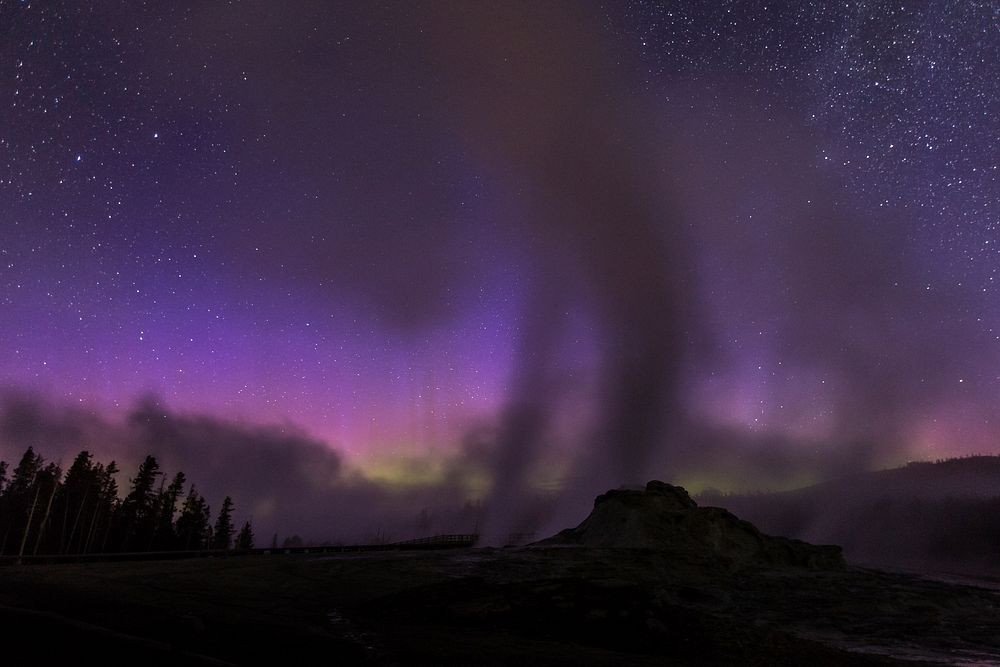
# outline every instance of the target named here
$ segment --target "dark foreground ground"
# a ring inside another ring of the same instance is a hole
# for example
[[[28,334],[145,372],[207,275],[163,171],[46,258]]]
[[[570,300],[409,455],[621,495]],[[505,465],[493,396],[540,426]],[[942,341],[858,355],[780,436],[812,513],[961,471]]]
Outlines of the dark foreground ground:
[[[110,664],[280,664],[467,665],[787,665],[1000,664],[1000,598],[994,591],[854,568],[838,571],[744,569],[736,572],[720,563],[689,562],[652,551],[630,549],[527,548],[521,549],[349,554],[332,556],[282,555],[133,563],[12,566],[0,568],[0,621],[5,665],[43,665],[65,662]]]

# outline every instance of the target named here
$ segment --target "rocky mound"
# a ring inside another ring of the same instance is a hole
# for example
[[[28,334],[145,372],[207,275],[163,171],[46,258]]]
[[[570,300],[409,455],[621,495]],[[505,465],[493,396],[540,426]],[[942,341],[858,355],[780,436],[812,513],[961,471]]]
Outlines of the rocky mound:
[[[593,512],[579,525],[535,544],[541,546],[574,546],[660,550],[691,559],[720,561],[726,564],[738,566],[757,564],[832,569],[845,566],[839,546],[818,546],[797,540],[765,535],[750,523],[740,519],[725,509],[713,507],[698,507],[683,488],[658,481],[650,481],[644,490],[621,489],[608,491],[596,498]]]

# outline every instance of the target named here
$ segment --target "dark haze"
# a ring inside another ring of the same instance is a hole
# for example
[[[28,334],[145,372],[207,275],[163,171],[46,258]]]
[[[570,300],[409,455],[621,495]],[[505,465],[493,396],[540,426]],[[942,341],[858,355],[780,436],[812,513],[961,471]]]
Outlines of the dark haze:
[[[552,417],[552,383],[562,310],[580,298],[596,322],[600,363],[598,386],[600,414],[587,451],[582,455],[576,491],[586,497],[605,486],[641,482],[652,450],[662,443],[663,427],[676,418],[676,392],[683,348],[682,300],[686,254],[681,247],[682,226],[676,211],[664,201],[654,158],[635,116],[636,106],[591,17],[557,4],[521,4],[514,9],[466,5],[433,14],[429,48],[445,82],[444,103],[477,156],[516,176],[525,214],[513,223],[519,234],[533,239],[533,272],[540,274],[528,301],[512,395],[500,430],[494,479],[492,539],[501,539],[509,531],[523,529],[516,504],[525,493],[526,472],[535,459]]]
[[[457,468],[451,480],[431,488],[386,488],[344,470],[339,454],[291,426],[252,427],[203,416],[173,413],[152,396],[137,403],[121,422],[107,420],[88,411],[52,405],[37,397],[9,392],[0,396],[0,460],[16,462],[27,446],[66,469],[80,450],[89,449],[100,462],[116,461],[120,469],[119,488],[124,495],[139,464],[148,453],[155,457],[167,478],[181,470],[209,501],[214,515],[226,495],[234,498],[238,520],[252,519],[259,546],[269,546],[273,535],[282,539],[297,535],[315,542],[361,543],[421,536],[429,532],[470,532],[478,519],[478,508],[467,504]]]
[[[255,248],[265,245],[281,268],[303,264],[328,275],[331,293],[355,284],[356,298],[373,303],[382,320],[408,335],[448,321],[448,305],[489,275],[476,255],[499,238],[526,257],[527,293],[513,385],[497,436],[492,507],[503,508],[496,535],[518,528],[518,504],[551,422],[556,351],[563,341],[563,311],[580,306],[593,319],[600,352],[598,390],[601,413],[575,476],[586,481],[578,490],[584,498],[605,485],[641,481],[652,450],[661,444],[663,428],[676,417],[677,382],[687,331],[682,331],[690,253],[681,247],[685,229],[664,195],[662,164],[646,132],[646,104],[631,93],[594,14],[570,3],[516,3],[494,7],[467,2],[344,11],[306,2],[291,14],[260,3],[247,11],[247,25],[212,53],[232,59],[231,69],[251,72],[253,103],[267,107],[268,155],[283,177],[322,183],[336,193],[350,188],[349,225],[332,226],[334,216],[343,218],[343,199],[335,199],[337,213],[313,209],[291,217],[286,235],[261,228],[233,243]],[[500,212],[484,210],[480,229],[464,227],[447,201],[461,185],[440,182],[441,145],[464,148],[470,171],[486,169],[490,196]],[[349,61],[332,43],[302,43],[294,37],[308,24],[350,24],[351,42],[377,41],[384,30],[396,40],[383,51],[352,49]],[[345,98],[363,110],[347,132],[332,130],[317,109],[341,107]],[[264,57],[254,63],[245,59],[248,41],[265,32]],[[308,89],[316,107],[293,105],[294,90]],[[199,23],[208,31],[219,28],[210,9]],[[377,73],[355,86],[354,70]],[[326,183],[322,174],[339,174]]]

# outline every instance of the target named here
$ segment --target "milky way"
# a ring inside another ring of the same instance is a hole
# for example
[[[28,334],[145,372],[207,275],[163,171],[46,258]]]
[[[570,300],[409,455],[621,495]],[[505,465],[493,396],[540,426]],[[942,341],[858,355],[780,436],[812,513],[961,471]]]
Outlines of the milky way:
[[[579,20],[578,34],[536,21],[523,41],[505,24],[512,52],[536,43],[538,58],[567,58],[552,68],[573,104],[557,110],[531,97],[533,83],[486,104],[513,74],[500,46],[477,42],[464,14],[436,4],[341,6],[305,0],[283,3],[8,2],[0,6],[0,380],[4,392],[114,421],[153,397],[171,410],[255,427],[268,424],[312,435],[373,476],[407,477],[398,460],[492,460],[505,418],[523,401],[524,370],[541,354],[548,427],[531,458],[555,478],[578,475],[572,465],[601,434],[599,404],[639,393],[607,394],[615,356],[640,349],[645,377],[671,375],[647,405],[664,423],[636,437],[664,445],[631,475],[664,475],[697,469],[713,482],[752,470],[797,471],[989,450],[1000,375],[1000,313],[994,303],[1000,238],[1000,84],[1000,5],[988,2],[910,4],[707,2],[568,3],[551,10]],[[592,191],[613,182],[641,214],[641,225],[623,227],[621,249],[639,259],[616,262],[637,271],[626,299],[598,274],[621,275],[618,265],[596,269],[614,231],[582,220],[553,226],[550,191],[585,173]],[[566,173],[518,115],[559,111],[572,146],[557,154],[576,165]],[[604,184],[578,163],[609,155]],[[670,293],[669,327],[640,305],[643,298],[660,307]],[[666,290],[649,289],[643,262],[656,263]],[[541,311],[548,342],[540,349],[530,342]],[[514,5],[508,14],[532,21],[530,4]]]

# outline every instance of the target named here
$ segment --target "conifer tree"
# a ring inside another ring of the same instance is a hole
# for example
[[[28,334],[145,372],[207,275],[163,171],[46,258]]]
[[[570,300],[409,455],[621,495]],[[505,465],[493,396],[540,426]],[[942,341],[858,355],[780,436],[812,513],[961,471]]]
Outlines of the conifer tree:
[[[39,455],[35,453],[33,447],[29,446],[23,455],[17,466],[14,470],[7,491],[7,495],[15,496],[28,494],[33,488],[37,475],[41,470],[45,460]]]
[[[177,508],[177,502],[182,492],[186,479],[183,472],[177,472],[170,485],[160,493],[160,497],[157,503],[158,507],[158,519],[153,547],[158,550],[168,550],[176,548],[177,536],[174,524],[174,518]]]
[[[115,475],[120,471],[113,459],[107,466],[97,465],[96,475],[99,481],[99,503],[91,527],[88,531],[88,537],[84,547],[85,552],[97,551],[102,552],[107,551],[109,538],[114,527],[114,520],[118,513],[120,506],[118,495],[118,487]]]
[[[81,530],[81,525],[85,525],[97,506],[99,481],[96,476],[92,456],[86,449],[77,455],[66,474],[57,497],[53,513],[58,526],[57,548],[60,553],[71,553],[81,550],[79,546]]]
[[[48,535],[53,504],[60,487],[60,481],[62,474],[60,467],[50,462],[39,476],[38,484],[40,489],[47,497],[44,511],[34,537],[33,555],[37,555],[41,546]]]
[[[26,532],[29,522],[29,515],[33,521],[32,511],[36,504],[36,496],[41,489],[36,485],[45,460],[29,446],[21,458],[4,490],[2,508],[4,513],[0,517],[0,554],[21,553],[21,546],[27,537]]]
[[[0,461],[0,555],[4,554],[5,540],[9,528],[8,521],[7,500],[4,492],[7,485],[7,463]]]
[[[242,551],[246,551],[254,548],[254,536],[251,525],[251,521],[247,520],[240,531],[236,540],[235,549]]]
[[[214,527],[212,547],[215,549],[226,550],[230,548],[233,534],[235,531],[233,526],[231,517],[233,508],[233,504],[230,497],[226,496],[224,500]]]
[[[182,507],[176,526],[179,548],[183,550],[191,550],[205,548],[210,530],[209,523],[210,509],[204,498],[197,493],[196,487],[192,485]]]
[[[156,524],[156,503],[157,495],[154,491],[155,480],[160,474],[158,461],[152,456],[148,454],[140,465],[136,475],[133,479],[130,491],[122,502],[120,511],[123,548],[127,550],[147,549]]]

